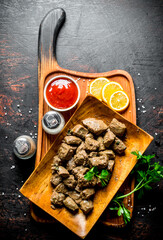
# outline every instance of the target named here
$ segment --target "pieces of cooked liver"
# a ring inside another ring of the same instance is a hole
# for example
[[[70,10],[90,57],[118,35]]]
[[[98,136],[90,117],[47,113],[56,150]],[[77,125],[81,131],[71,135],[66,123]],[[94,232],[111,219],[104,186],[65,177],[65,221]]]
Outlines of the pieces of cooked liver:
[[[53,161],[52,166],[57,166],[61,165],[62,161],[57,155],[53,157]]]
[[[99,142],[97,140],[90,138],[86,138],[85,143],[86,146],[86,150],[92,151],[96,151],[99,147]]]
[[[58,151],[57,155],[53,157],[51,182],[53,189],[53,193],[51,197],[51,207],[54,208],[64,206],[75,214],[80,206],[80,208],[84,214],[88,214],[93,208],[93,204],[91,200],[96,191],[97,187],[103,187],[99,176],[93,175],[90,181],[85,175],[92,167],[96,167],[98,169],[99,175],[103,169],[107,170],[111,173],[113,170],[115,162],[115,153],[123,154],[126,148],[126,147],[122,140],[115,136],[123,136],[126,130],[125,125],[114,118],[110,124],[110,128],[101,120],[93,118],[87,118],[82,121],[84,126],[82,124],[78,124],[71,129],[69,131],[62,141]]]
[[[99,143],[99,151],[102,151],[106,149],[104,144],[104,140],[102,136],[99,136],[97,139],[97,140]]]
[[[80,174],[77,181],[77,184],[79,187],[80,188],[95,187],[95,186],[97,182],[97,179],[94,175],[92,179],[93,180],[87,181],[84,177],[84,173],[83,175],[81,174]]]
[[[109,126],[110,130],[117,136],[122,137],[124,134],[126,130],[126,125],[118,121],[117,119],[113,118]]]
[[[66,165],[66,169],[71,172],[73,168],[74,169],[76,166],[74,159],[75,158],[73,158],[69,160]]]
[[[100,151],[99,154],[100,156],[105,155],[109,156],[108,157],[108,159],[115,159],[115,153],[111,150],[108,149],[104,151]]]
[[[81,193],[82,200],[83,199],[88,199],[94,195],[95,193],[95,192],[94,188],[88,188],[84,189]]]
[[[59,184],[59,186],[58,184],[54,190],[59,193],[67,194],[68,190],[64,184],[62,183]]]
[[[89,168],[82,166],[77,166],[76,168],[72,169],[72,173],[76,178],[77,179],[80,177],[78,176],[85,174],[88,170],[89,172]]]
[[[59,206],[59,207],[63,206],[63,202],[65,198],[65,195],[63,193],[59,193],[55,191],[53,191],[51,198],[51,203],[55,205],[55,206]]]
[[[102,155],[102,156],[90,158],[89,159],[91,167],[95,167],[95,166],[99,168],[99,169],[103,169],[107,167],[108,161],[108,157],[106,155]]]
[[[74,157],[75,164],[78,165],[83,165],[86,161],[88,157],[88,156],[85,150],[82,150],[77,153],[76,154]]]
[[[65,206],[69,209],[74,212],[78,210],[79,208],[75,201],[73,199],[69,197],[67,197],[63,202]]]
[[[78,183],[75,188],[75,190],[79,193],[81,193],[83,189],[80,187],[79,187]]]
[[[64,139],[65,142],[69,145],[79,145],[82,141],[79,137],[73,136],[66,136]]]
[[[76,136],[84,139],[87,134],[88,134],[88,130],[83,126],[80,124],[78,124],[74,126],[72,130],[71,129],[72,134]]]
[[[90,152],[88,156],[89,158],[96,157],[98,153],[99,152]]]
[[[114,133],[108,129],[104,136],[104,139],[103,139],[105,147],[107,147],[108,148],[113,142],[115,138],[116,137]]]
[[[84,126],[88,128],[90,132],[95,133],[93,134],[99,135],[107,129],[109,127],[101,120],[100,120],[93,118],[89,118],[85,119],[82,121]]]
[[[76,150],[76,153],[80,152],[81,150],[85,150],[86,149],[85,142],[82,141],[81,143]]]
[[[88,214],[89,212],[93,210],[93,202],[90,200],[84,200],[80,202],[80,206],[81,210],[85,213],[83,214]]]
[[[78,205],[82,200],[80,193],[74,190],[75,191],[69,191],[68,194]]]
[[[69,177],[63,180],[63,182],[65,185],[66,186],[71,189],[74,189],[77,183],[73,175],[69,175]]]
[[[60,182],[61,184],[62,179],[61,175],[60,177],[59,174],[56,173],[52,175],[51,180],[50,180],[53,186],[56,187]]]
[[[117,153],[121,155],[122,154],[123,154],[126,148],[126,146],[123,142],[123,141],[116,137],[116,138],[112,146],[112,149]]]
[[[113,160],[109,160],[108,163],[107,171],[108,169],[111,173],[112,172],[114,167],[115,161]]]
[[[94,138],[93,134],[89,132],[85,137],[86,138],[93,138],[94,140]]]
[[[69,171],[68,173],[67,169],[62,166],[59,166],[58,169],[58,171],[57,171],[59,175],[60,176],[64,178],[67,178],[69,175]]]
[[[66,144],[67,143],[62,143],[59,148],[58,151],[58,157],[63,160],[70,160],[72,157],[74,153],[75,148],[71,146]]]

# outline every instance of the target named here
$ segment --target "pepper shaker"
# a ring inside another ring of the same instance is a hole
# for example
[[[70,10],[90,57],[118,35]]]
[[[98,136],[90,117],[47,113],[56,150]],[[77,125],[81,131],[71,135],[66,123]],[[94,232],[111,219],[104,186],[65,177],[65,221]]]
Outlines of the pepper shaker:
[[[62,114],[56,111],[50,111],[46,113],[43,117],[42,122],[42,126],[45,132],[49,134],[55,135],[59,133],[63,128],[65,124],[65,122],[64,118]]]
[[[26,135],[22,135],[22,136],[17,137],[14,142],[13,147],[13,151],[16,156],[21,159],[24,160],[31,158],[35,153],[36,151],[36,145],[34,141],[31,137]]]

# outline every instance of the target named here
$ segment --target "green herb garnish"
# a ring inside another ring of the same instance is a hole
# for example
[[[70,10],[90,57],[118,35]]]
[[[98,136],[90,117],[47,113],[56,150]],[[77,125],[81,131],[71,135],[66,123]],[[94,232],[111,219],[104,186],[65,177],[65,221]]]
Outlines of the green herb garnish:
[[[120,141],[116,141],[116,145],[119,145],[120,143]]]
[[[71,131],[72,132],[70,128],[69,130],[68,128],[67,135],[71,135]]]
[[[130,220],[131,219],[130,215],[130,211],[125,207],[123,203],[123,199],[128,196],[137,191],[139,191],[138,198],[140,198],[144,195],[144,191],[147,190],[151,190],[152,188],[151,183],[155,183],[163,179],[163,167],[157,162],[156,162],[152,164],[151,161],[155,156],[156,155],[142,155],[140,151],[135,151],[130,153],[137,156],[138,161],[131,173],[131,174],[135,173],[136,179],[136,187],[130,192],[124,195],[119,193],[115,195],[110,204],[110,210],[115,210],[117,211],[117,215],[119,216],[123,215],[124,221],[126,225]]]
[[[110,174],[108,171],[103,169],[99,175],[99,171],[97,167],[95,167],[97,166],[93,167],[84,175],[84,179],[89,180],[87,181],[91,181],[93,177],[94,176],[98,177],[100,179],[102,187],[105,187],[108,183],[111,175]]]

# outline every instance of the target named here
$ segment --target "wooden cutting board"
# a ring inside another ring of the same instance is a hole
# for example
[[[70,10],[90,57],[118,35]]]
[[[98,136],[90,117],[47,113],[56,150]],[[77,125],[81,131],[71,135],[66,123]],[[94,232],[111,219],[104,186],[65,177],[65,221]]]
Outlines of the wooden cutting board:
[[[39,105],[38,128],[38,132],[37,149],[35,165],[36,167],[47,152],[51,145],[55,141],[56,136],[49,135],[43,131],[41,121],[44,114],[50,109],[44,100],[43,93],[44,87],[47,81],[51,78],[55,76],[62,75],[70,76],[78,82],[81,92],[80,100],[77,107],[79,106],[86,96],[88,92],[90,81],[96,78],[101,76],[106,77],[111,81],[115,81],[121,84],[123,88],[128,95],[130,99],[130,104],[128,108],[122,115],[130,121],[136,125],[136,113],[135,96],[134,85],[131,76],[127,72],[122,70],[118,70],[110,71],[102,73],[86,73],[74,71],[69,70],[61,68],[58,64],[56,58],[56,42],[59,31],[63,24],[65,20],[66,13],[63,9],[58,8],[50,11],[41,22],[39,33],[38,52],[38,76],[39,98]],[[124,222],[123,217],[111,216],[110,212],[107,208],[104,213],[100,219],[103,223],[109,226],[121,227],[125,225]],[[42,210],[32,203],[31,204],[31,214],[34,219],[38,222],[57,222],[54,219]],[[120,190],[126,193],[134,189],[134,179],[128,177],[122,186]],[[124,203],[126,207],[130,210],[132,216],[134,200],[134,196],[133,194],[126,198]],[[67,122],[74,112],[76,110],[74,109],[67,112],[63,113],[66,121]]]

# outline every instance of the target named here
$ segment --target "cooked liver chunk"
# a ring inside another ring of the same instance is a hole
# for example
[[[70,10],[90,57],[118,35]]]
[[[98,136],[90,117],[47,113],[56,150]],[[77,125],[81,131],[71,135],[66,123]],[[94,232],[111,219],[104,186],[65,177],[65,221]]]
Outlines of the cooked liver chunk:
[[[82,140],[79,138],[75,136],[66,136],[64,139],[65,142],[70,145],[79,145],[80,144]]]
[[[107,171],[108,170],[112,172],[113,170],[113,169],[115,162],[114,160],[109,160],[108,163]]]
[[[56,192],[65,194],[69,191],[68,190],[64,184],[62,183],[58,184],[60,185],[56,185],[58,186],[54,189]]]
[[[99,169],[103,169],[107,167],[108,159],[109,158],[105,155],[102,155],[102,156],[90,158],[89,159],[91,167],[97,166]]]
[[[60,206],[60,208],[63,204],[64,198],[65,200],[65,195],[63,193],[59,193],[55,191],[53,191],[51,198],[51,203],[57,206]]]
[[[64,185],[71,189],[74,189],[76,185],[76,181],[73,175],[69,175],[69,177],[64,180],[63,179],[63,183],[66,184]]]
[[[93,138],[94,140],[94,138],[93,134],[89,132],[85,137],[86,138]]]
[[[79,187],[78,183],[75,188],[75,190],[79,193],[81,193],[83,189]]]
[[[82,141],[81,143],[76,150],[76,153],[80,152],[81,150],[85,150],[86,147],[84,142]]]
[[[88,130],[80,124],[75,125],[77,126],[73,126],[75,127],[71,130],[72,134],[76,136],[81,138],[85,138],[86,134],[87,136]]]
[[[78,205],[82,200],[82,199],[79,192],[75,191],[69,191],[68,194]]]
[[[100,120],[93,118],[89,118],[85,119],[82,121],[84,126],[88,128],[90,131],[91,132],[97,135],[99,135],[107,129],[109,127],[101,120]]]
[[[78,179],[79,176],[85,174],[88,170],[89,172],[89,168],[83,166],[79,166],[77,167],[72,170],[72,174]]]
[[[90,152],[88,156],[89,158],[96,157],[98,153],[96,152]]]
[[[97,179],[94,175],[92,179],[93,180],[88,181],[84,178],[84,174],[82,175],[80,174],[78,178],[78,184],[79,188],[80,188],[94,187],[95,186],[97,182]]]
[[[70,160],[72,157],[74,153],[74,149],[75,150],[72,146],[65,144],[67,143],[62,143],[58,151],[58,157],[63,160]]]
[[[83,150],[79,151],[74,157],[74,160],[76,165],[83,165],[86,161],[88,157],[88,156],[85,150]]]
[[[92,151],[96,151],[99,147],[99,142],[91,138],[86,138],[85,142],[86,148],[86,150]]]
[[[58,171],[57,171],[59,175],[60,176],[64,178],[67,178],[69,175],[69,171],[68,173],[67,169],[62,166],[59,166],[58,169]]]
[[[81,210],[85,213],[83,214],[88,214],[93,208],[93,202],[90,200],[84,200],[80,202],[80,204]]]
[[[109,156],[108,157],[108,159],[115,159],[115,153],[111,150],[108,149],[108,150],[103,151],[99,152],[99,154],[100,156],[105,155]]]
[[[126,130],[126,125],[118,121],[117,119],[113,118],[113,119],[110,124],[109,127],[110,129],[115,135],[120,137],[123,136]]]
[[[88,199],[94,195],[95,193],[95,192],[94,188],[86,188],[88,189],[84,189],[81,193],[82,200],[83,199]]]
[[[114,133],[108,129],[108,130],[104,136],[104,143],[105,147],[107,147],[108,148],[113,142],[115,138],[116,137]]]
[[[69,160],[66,165],[66,169],[71,172],[74,167],[75,169],[76,165],[74,159],[73,158]]]
[[[114,142],[112,147],[115,152],[119,154],[123,154],[126,148],[126,145],[122,142],[124,141],[122,141],[118,138],[116,137],[115,141]]]
[[[55,173],[57,174],[53,174],[50,181],[51,181],[52,184],[55,188],[60,182],[61,184],[62,179],[61,175],[60,177],[59,174]]]
[[[57,155],[53,157],[53,161],[52,166],[57,166],[61,165],[62,161]]]
[[[99,143],[99,151],[102,151],[106,149],[104,143],[103,137],[99,136],[97,139],[97,140]]]
[[[78,210],[79,207],[78,206],[72,198],[68,197],[63,201],[63,202],[65,206],[69,209],[74,212]]]

